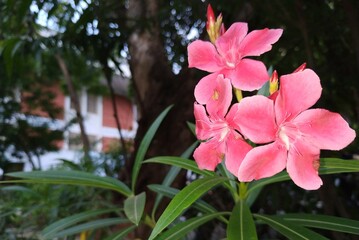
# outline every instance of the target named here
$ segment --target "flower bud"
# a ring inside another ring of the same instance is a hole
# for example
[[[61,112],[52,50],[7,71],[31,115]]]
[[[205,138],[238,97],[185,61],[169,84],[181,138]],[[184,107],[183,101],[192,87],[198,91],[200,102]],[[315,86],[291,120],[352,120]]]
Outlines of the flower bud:
[[[219,14],[216,20],[215,19],[214,11],[213,10],[210,4],[209,3],[207,10],[207,16],[206,29],[209,36],[211,42],[214,43],[219,36],[223,34],[225,30],[224,26],[222,22],[222,14]]]
[[[306,63],[303,63],[303,64],[299,66],[295,71],[294,69],[294,73],[303,71],[306,67]]]
[[[269,91],[270,95],[274,93],[278,90],[278,74],[276,70],[274,70],[270,78],[269,87]]]

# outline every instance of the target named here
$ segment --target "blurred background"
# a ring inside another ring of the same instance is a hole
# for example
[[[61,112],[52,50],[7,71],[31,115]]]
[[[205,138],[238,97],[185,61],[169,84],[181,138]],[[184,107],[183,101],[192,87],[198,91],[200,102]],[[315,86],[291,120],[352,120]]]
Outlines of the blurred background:
[[[196,69],[188,69],[186,47],[194,39],[208,39],[205,27],[207,5],[211,3],[216,15],[222,12],[225,28],[238,21],[248,22],[249,30],[268,28],[284,28],[283,35],[270,52],[259,57],[267,66],[277,70],[280,75],[290,73],[304,62],[320,76],[323,89],[322,97],[315,107],[324,108],[340,113],[357,132],[359,124],[359,0],[302,0],[284,1],[238,0],[234,1],[166,0],[105,0],[0,0],[0,175],[6,180],[5,173],[13,171],[51,169],[76,169],[119,178],[124,182],[129,181],[134,152],[153,120],[169,105],[175,104],[151,145],[148,156],[169,155],[179,155],[196,140],[186,124],[193,121],[194,86],[206,73]],[[94,209],[102,204],[112,204],[119,200],[115,196],[94,190],[89,191],[76,187],[45,186],[29,186],[25,189],[7,187],[1,188],[0,209],[0,239],[15,239],[31,239],[32,235],[54,220],[89,208]],[[271,214],[286,212],[322,213],[354,219],[359,219],[358,174],[340,174],[323,177],[324,185],[320,190],[311,192],[300,189],[290,182],[273,185],[264,189],[253,206],[253,211]],[[165,167],[146,165],[140,175],[138,190],[146,190],[146,184],[161,182],[167,171]],[[358,158],[358,139],[341,152],[322,152],[322,157]],[[224,231],[219,223],[214,222],[198,230],[195,239],[216,239],[212,230],[219,232]],[[209,200],[222,209],[231,209],[233,203],[226,201],[226,193],[212,193]],[[281,239],[278,235],[263,226],[259,228],[261,239]],[[338,233],[324,233],[331,239],[354,239],[354,237]],[[176,181],[177,187],[184,186],[187,176],[184,172]]]

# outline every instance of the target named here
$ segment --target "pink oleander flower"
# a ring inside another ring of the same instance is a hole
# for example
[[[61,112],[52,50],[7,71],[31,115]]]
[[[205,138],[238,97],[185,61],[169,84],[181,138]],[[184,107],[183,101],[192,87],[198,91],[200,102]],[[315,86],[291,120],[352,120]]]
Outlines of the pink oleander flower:
[[[206,104],[206,102],[213,92],[214,81],[218,74],[224,74],[225,77],[230,79],[235,88],[248,91],[259,89],[269,78],[265,65],[261,61],[245,58],[249,56],[258,56],[270,50],[275,42],[277,42],[282,33],[283,29],[268,29],[256,30],[247,34],[248,30],[247,23],[238,22],[232,25],[223,35],[219,36],[214,45],[210,42],[199,40],[192,42],[188,47],[188,57],[189,67],[194,67],[212,73],[200,80],[195,89],[195,93],[196,101],[202,104]]]
[[[248,143],[243,140],[242,136],[237,132],[240,129],[234,120],[236,117],[238,104],[234,104],[227,114],[227,112],[232,100],[232,87],[229,79],[223,77],[223,75],[219,75],[215,80],[215,89],[211,98],[206,106],[207,112],[204,106],[196,103],[194,105],[194,112],[196,123],[196,134],[198,139],[204,141],[200,145],[194,152],[194,158],[197,163],[199,168],[213,171],[218,164],[225,158],[225,164],[227,168],[231,173],[236,174],[241,163],[244,157],[252,147]]]
[[[263,96],[256,96],[244,98],[238,105],[238,114],[235,120],[239,126],[243,135],[258,144],[269,143],[252,149],[245,157],[237,173],[239,181],[250,181],[272,176],[285,168],[291,178],[298,186],[308,190],[318,189],[322,185],[322,181],[318,174],[320,149],[339,150],[345,147],[353,141],[356,135],[354,130],[350,128],[348,124],[338,113],[334,113],[324,109],[307,109],[315,104],[320,97],[322,90],[319,77],[310,69],[301,70],[297,72],[282,76],[280,80],[280,87],[277,96],[274,101]]]

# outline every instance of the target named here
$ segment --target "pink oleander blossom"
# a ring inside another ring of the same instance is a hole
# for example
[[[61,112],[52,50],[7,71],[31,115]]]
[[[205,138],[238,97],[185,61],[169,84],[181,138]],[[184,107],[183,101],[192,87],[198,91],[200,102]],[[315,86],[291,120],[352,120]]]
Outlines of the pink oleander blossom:
[[[230,79],[235,88],[248,91],[259,89],[269,78],[265,65],[261,61],[245,58],[249,56],[258,56],[270,50],[275,42],[277,42],[282,33],[282,29],[269,29],[255,30],[247,34],[248,30],[247,23],[243,23],[239,22],[232,25],[223,35],[219,36],[214,44],[206,41],[198,40],[191,43],[188,47],[188,57],[189,67],[193,67],[213,73],[200,80],[195,89],[195,93],[196,101],[202,104],[206,104],[206,101],[213,91],[209,87],[213,85],[213,80],[220,74],[224,74],[225,77]]]
[[[232,100],[232,96],[230,80],[219,75],[215,82],[215,90],[205,109],[205,106],[195,103],[194,106],[194,112],[196,123],[196,134],[198,139],[204,141],[200,145],[194,152],[194,158],[200,169],[205,169],[213,171],[218,164],[225,158],[225,163],[228,170],[233,174],[237,173],[240,165],[245,155],[252,147],[244,141],[241,135],[237,131],[240,129],[234,120],[237,116],[237,112],[238,104],[233,105],[229,112],[227,112]]]
[[[250,181],[272,176],[286,168],[289,175],[295,184],[305,189],[310,190],[318,189],[322,185],[322,181],[318,174],[320,149],[339,150],[345,147],[353,141],[356,135],[354,130],[350,128],[348,124],[338,113],[334,113],[324,109],[307,109],[314,105],[320,97],[322,90],[319,77],[310,68],[305,70],[282,76],[280,80],[280,88],[277,96],[274,101],[263,96],[256,96],[244,98],[239,104],[236,120],[243,135],[258,144],[269,143],[252,149],[245,157],[237,173],[238,179],[242,181]]]

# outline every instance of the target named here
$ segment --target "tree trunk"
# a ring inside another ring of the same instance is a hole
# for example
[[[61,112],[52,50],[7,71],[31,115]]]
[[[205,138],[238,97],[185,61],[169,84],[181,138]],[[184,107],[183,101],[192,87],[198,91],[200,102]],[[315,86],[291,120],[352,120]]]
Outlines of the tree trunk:
[[[90,161],[90,157],[89,153],[90,149],[90,144],[88,136],[85,129],[84,120],[82,115],[77,93],[75,89],[74,85],[64,59],[59,55],[55,55],[55,57],[64,76],[65,81],[70,95],[71,102],[73,103],[76,113],[77,122],[79,123],[80,130],[81,134],[81,138],[83,145],[84,156],[84,160],[85,164],[89,162]]]
[[[186,121],[193,119],[193,105],[194,101],[193,92],[196,81],[191,76],[191,71],[185,68],[179,76],[174,74],[168,60],[160,33],[160,28],[157,18],[159,8],[157,0],[130,0],[129,4],[127,16],[130,20],[129,27],[135,29],[131,34],[129,38],[130,66],[133,80],[137,94],[137,100],[139,105],[140,111],[139,129],[135,141],[135,149],[137,149],[144,135],[155,118],[169,105],[174,104],[173,108],[162,124],[153,141],[147,154],[147,157],[165,155],[179,155],[196,139],[186,126]],[[142,166],[137,183],[136,194],[147,190],[146,185],[154,183],[161,183],[168,169],[168,168],[162,165],[146,164]],[[148,191],[145,211],[151,212],[153,205],[154,195]],[[148,233],[148,229],[138,233],[138,237],[145,239]],[[132,169],[133,160],[127,162],[127,169]],[[141,23],[147,27],[141,27]]]

